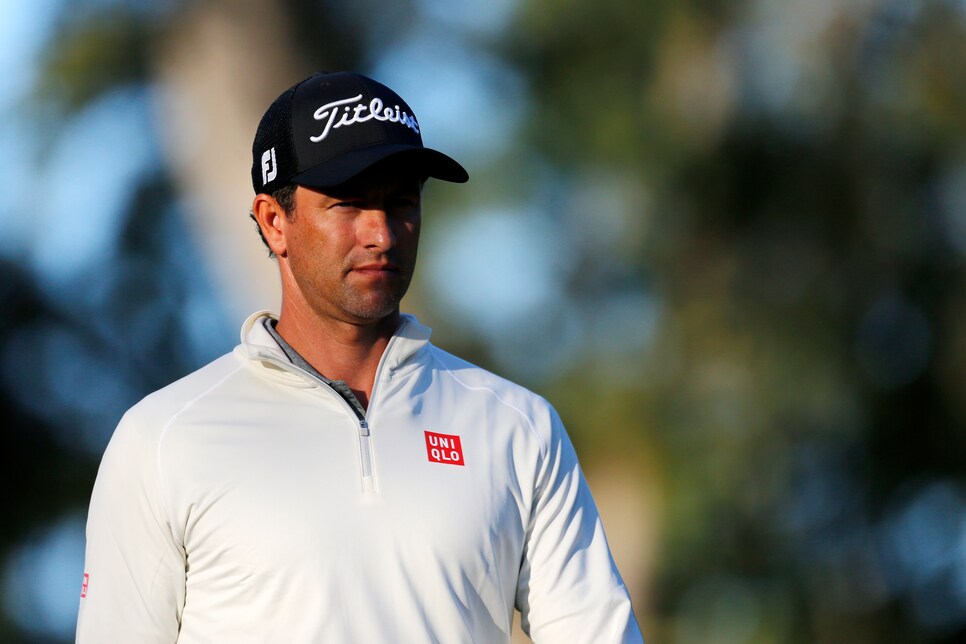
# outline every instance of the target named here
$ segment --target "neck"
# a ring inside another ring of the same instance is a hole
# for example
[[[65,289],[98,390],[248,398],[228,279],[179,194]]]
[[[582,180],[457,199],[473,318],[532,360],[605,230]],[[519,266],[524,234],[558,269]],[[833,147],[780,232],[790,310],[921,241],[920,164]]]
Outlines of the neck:
[[[368,405],[379,362],[391,338],[400,323],[398,310],[379,320],[363,323],[326,318],[307,311],[303,308],[289,305],[284,300],[276,331],[313,367],[328,378],[345,382],[364,406]]]

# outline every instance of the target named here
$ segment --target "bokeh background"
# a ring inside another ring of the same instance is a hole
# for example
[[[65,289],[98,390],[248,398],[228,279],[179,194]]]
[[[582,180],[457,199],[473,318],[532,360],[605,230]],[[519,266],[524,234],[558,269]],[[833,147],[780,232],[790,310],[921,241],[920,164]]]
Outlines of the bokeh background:
[[[0,307],[0,487],[0,641],[61,643],[72,639],[81,580],[86,505],[101,452],[122,412],[141,397],[232,348],[247,313],[278,308],[276,273],[250,224],[250,144],[260,113],[280,91],[315,70],[355,69],[377,77],[406,97],[420,118],[426,142],[460,158],[473,177],[467,186],[428,185],[419,278],[403,306],[433,327],[437,344],[530,387],[556,403],[577,445],[645,634],[651,643],[966,642],[966,74],[966,0],[127,0],[4,0],[0,6]]]

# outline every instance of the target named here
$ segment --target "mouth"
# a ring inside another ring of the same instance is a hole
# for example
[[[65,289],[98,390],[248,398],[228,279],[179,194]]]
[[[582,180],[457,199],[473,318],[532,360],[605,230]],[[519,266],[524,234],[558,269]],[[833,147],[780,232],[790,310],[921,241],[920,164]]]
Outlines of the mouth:
[[[392,263],[370,263],[352,267],[351,271],[358,274],[375,277],[387,276],[394,275],[399,273],[399,267]]]

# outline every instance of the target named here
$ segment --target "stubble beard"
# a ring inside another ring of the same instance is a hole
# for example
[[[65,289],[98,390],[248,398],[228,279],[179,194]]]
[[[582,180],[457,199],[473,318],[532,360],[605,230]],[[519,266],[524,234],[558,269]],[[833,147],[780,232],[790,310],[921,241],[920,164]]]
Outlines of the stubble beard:
[[[391,288],[384,289],[374,292],[364,292],[360,289],[344,284],[340,290],[340,298],[343,310],[354,318],[367,321],[378,321],[398,311],[401,300],[407,291],[409,284],[409,279],[401,279],[399,284]]]
[[[339,299],[341,307],[345,313],[354,318],[370,322],[378,321],[398,312],[401,300],[408,290],[412,278],[415,261],[407,261],[397,257],[395,262],[399,268],[399,272],[388,283],[376,288],[368,288],[363,284],[355,283],[345,273],[339,289]]]

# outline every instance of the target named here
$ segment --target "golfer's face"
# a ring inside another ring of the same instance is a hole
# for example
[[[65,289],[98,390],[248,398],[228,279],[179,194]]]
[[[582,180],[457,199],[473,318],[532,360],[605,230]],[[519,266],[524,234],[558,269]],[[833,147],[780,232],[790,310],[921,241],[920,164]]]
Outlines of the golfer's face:
[[[410,285],[416,261],[420,228],[421,179],[389,165],[362,174],[337,188],[317,190],[299,186],[296,191],[293,217],[285,222],[285,253],[279,260],[286,262],[298,288],[315,312],[329,318],[358,323],[380,319],[398,310],[400,301]]]

